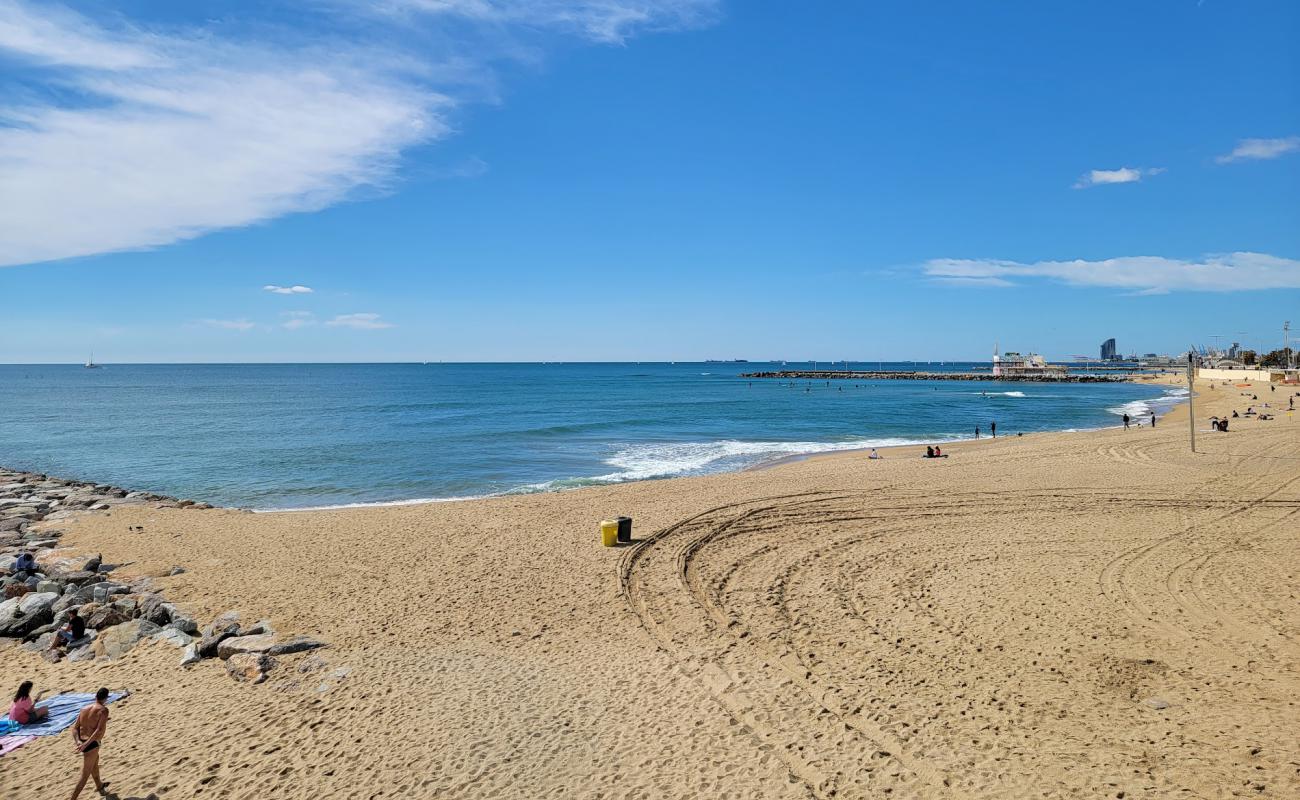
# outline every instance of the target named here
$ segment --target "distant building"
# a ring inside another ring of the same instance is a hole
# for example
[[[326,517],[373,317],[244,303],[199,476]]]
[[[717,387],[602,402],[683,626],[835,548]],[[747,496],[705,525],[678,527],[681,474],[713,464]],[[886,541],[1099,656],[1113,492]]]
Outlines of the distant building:
[[[1100,349],[1100,361],[1112,361],[1117,360],[1117,350],[1116,341],[1113,337],[1102,343]]]
[[[1063,378],[1067,373],[1067,368],[1063,365],[1048,364],[1042,356],[1031,353],[1023,355],[1016,352],[1010,352],[1000,355],[995,350],[992,366],[992,377],[1026,377]]]

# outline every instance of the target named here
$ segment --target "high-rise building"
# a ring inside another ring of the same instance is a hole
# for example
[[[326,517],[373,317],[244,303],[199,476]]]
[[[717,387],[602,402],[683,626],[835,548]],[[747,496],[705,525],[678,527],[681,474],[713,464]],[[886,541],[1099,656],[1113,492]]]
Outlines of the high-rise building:
[[[1103,361],[1113,361],[1117,359],[1117,352],[1116,341],[1113,337],[1102,343],[1100,349],[1100,359]]]

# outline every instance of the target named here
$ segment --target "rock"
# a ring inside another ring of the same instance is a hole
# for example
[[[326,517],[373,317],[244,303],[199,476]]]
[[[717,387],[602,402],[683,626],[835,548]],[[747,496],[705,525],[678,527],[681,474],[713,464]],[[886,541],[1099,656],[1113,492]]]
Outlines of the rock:
[[[53,640],[54,636],[53,632],[44,632],[38,637],[31,641],[23,643],[22,647],[30,652],[38,652],[49,649],[50,644]]]
[[[237,654],[254,653],[263,653],[268,651],[275,643],[273,634],[264,634],[243,635],[226,639],[218,644],[217,651],[218,658],[225,660]]]
[[[41,656],[44,660],[50,663],[57,663],[63,659],[63,652],[56,649],[48,649],[48,648],[42,651]]]
[[[231,656],[226,662],[226,668],[229,675],[237,681],[257,684],[265,680],[268,672],[275,666],[275,660],[263,653],[239,653]]]
[[[136,619],[100,631],[99,635],[93,646],[96,657],[103,657],[111,659],[119,658],[134,647],[139,640],[153,635],[159,632],[160,628],[147,621]]]
[[[84,570],[75,570],[77,571],[68,572],[61,575],[61,580],[70,585],[79,585],[91,582],[98,581],[99,577],[97,572]]]
[[[274,634],[275,632],[272,626],[268,620],[260,620],[249,629],[240,631],[242,636],[268,634]]]
[[[267,653],[273,656],[292,654],[316,649],[327,646],[324,642],[305,636],[295,636],[271,646]]]
[[[94,586],[93,593],[93,600],[98,603],[103,603],[107,602],[108,598],[117,594],[124,594],[129,592],[129,587],[119,583],[105,581]]]
[[[57,581],[47,579],[37,583],[36,592],[44,593],[51,592],[57,594],[61,594],[64,586]]]
[[[170,604],[166,603],[161,595],[155,594],[150,594],[143,599],[139,607],[139,616],[161,626],[167,625],[171,620]]]
[[[233,627],[224,629],[219,632],[204,636],[199,642],[197,647],[200,657],[205,658],[211,658],[216,656],[221,642],[227,639],[236,637],[241,633],[237,622]]]
[[[1170,707],[1170,703],[1162,698],[1152,697],[1143,701],[1146,706],[1156,710],[1162,710]]]
[[[93,643],[89,643],[74,649],[69,649],[66,656],[67,662],[77,662],[93,660],[95,656]]]
[[[97,572],[102,562],[102,555],[98,554],[89,559],[80,567],[80,571],[93,572],[91,573]]]
[[[184,667],[197,662],[202,658],[198,652],[198,643],[191,643],[185,647],[180,662],[180,666]]]
[[[208,637],[218,633],[228,628],[234,627],[238,627],[239,615],[236,611],[229,611],[220,615],[211,623],[203,629],[203,636]]]
[[[168,576],[174,576],[184,574],[186,570],[180,566],[174,566],[167,572]]]
[[[192,636],[197,635],[199,631],[198,625],[194,620],[187,617],[182,614],[173,606],[170,611],[171,615],[171,620],[166,626],[182,632]]]
[[[0,531],[17,531],[21,529],[25,523],[25,520],[17,518],[7,517],[3,519],[0,519]]]
[[[0,603],[0,636],[19,637],[34,629],[51,622],[53,618],[52,606],[59,596],[53,593],[28,593]]]
[[[85,620],[88,628],[102,630],[116,626],[128,621],[132,618],[113,605],[97,607]]]
[[[186,648],[193,642],[193,637],[183,632],[170,627],[165,627],[153,636],[153,640],[167,643],[173,647]]]

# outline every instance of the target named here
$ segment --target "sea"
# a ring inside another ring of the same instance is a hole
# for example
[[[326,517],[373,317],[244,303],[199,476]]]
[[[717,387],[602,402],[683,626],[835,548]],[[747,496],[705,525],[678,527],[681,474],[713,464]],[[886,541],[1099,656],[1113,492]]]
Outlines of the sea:
[[[514,363],[105,365],[95,370],[76,365],[0,365],[0,465],[257,510],[276,510],[454,500],[740,470],[794,456],[892,445],[961,442],[996,421],[999,435],[1117,426],[1123,413],[1144,419],[1185,399],[1185,390],[1127,383],[1071,384],[893,380],[787,381],[741,377],[747,371],[781,369],[781,363]],[[836,362],[834,368],[971,371],[988,363]],[[813,366],[789,362],[790,370]]]

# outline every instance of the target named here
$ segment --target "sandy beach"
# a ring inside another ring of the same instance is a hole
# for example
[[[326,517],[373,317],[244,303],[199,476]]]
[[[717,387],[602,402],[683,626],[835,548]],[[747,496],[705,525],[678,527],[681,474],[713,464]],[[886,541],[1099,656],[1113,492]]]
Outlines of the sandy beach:
[[[131,689],[132,697],[114,706],[102,758],[104,776],[118,797],[343,798],[747,798],[1300,797],[1300,523],[1300,420],[1235,418],[1230,433],[1210,433],[1205,419],[1266,402],[1283,409],[1293,388],[1197,384],[1198,454],[1189,453],[1186,405],[1149,427],[1037,435],[952,444],[945,460],[921,460],[919,448],[900,448],[873,462],[859,452],[823,456],[755,471],[465,502],[273,514],[132,507],[90,514],[65,527],[62,546],[122,564],[121,575],[147,575],[201,624],[226,611],[329,641],[324,650],[284,657],[261,685],[236,684],[214,660],[180,669],[176,650],[159,642],[137,647],[119,660],[51,664],[13,646],[0,652],[5,691],[30,677],[39,689]],[[69,739],[37,740],[0,761],[0,798],[50,798],[68,795],[80,766]],[[620,513],[635,518],[635,545],[599,547],[597,522]]]

